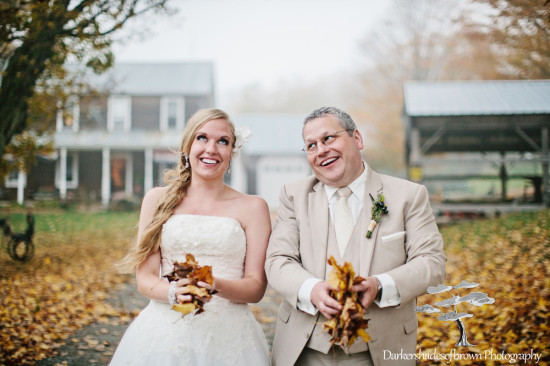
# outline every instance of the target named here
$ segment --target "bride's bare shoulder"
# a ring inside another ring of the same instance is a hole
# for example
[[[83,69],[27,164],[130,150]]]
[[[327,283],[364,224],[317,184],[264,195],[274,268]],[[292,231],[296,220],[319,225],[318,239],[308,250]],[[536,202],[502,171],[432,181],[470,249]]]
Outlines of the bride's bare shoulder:
[[[163,196],[166,192],[168,188],[167,186],[163,186],[161,187],[155,187],[146,192],[144,199],[157,199]]]
[[[156,187],[146,192],[142,202],[142,206],[156,206],[157,202],[159,201],[161,197],[163,197],[167,190],[167,187]]]
[[[238,205],[240,213],[246,217],[254,217],[260,215],[269,215],[269,209],[266,201],[262,197],[254,195],[239,193],[238,201]]]

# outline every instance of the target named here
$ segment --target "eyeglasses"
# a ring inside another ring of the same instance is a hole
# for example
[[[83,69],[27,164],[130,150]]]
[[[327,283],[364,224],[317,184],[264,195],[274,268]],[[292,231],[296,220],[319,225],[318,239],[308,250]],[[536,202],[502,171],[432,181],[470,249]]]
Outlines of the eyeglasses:
[[[335,142],[338,137],[337,134],[341,133],[342,132],[349,132],[349,130],[345,129],[343,130],[337,131],[329,135],[327,135],[323,137],[319,140],[315,142],[311,142],[307,144],[303,147],[302,151],[306,152],[306,154],[312,154],[317,152],[318,150],[318,146],[319,142],[323,144],[324,146],[328,146]]]

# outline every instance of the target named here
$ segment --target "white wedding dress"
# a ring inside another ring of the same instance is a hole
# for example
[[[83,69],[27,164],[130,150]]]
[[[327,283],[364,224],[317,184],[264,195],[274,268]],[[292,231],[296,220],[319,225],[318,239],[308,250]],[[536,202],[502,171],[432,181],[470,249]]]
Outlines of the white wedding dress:
[[[183,317],[181,313],[171,309],[171,305],[152,300],[127,329],[109,365],[129,365],[244,366],[255,366],[270,365],[268,346],[261,326],[255,319],[247,304],[238,304],[215,295],[205,306],[205,311],[199,315],[189,314]],[[200,266],[211,265],[214,277],[238,279],[243,276],[246,241],[245,233],[237,220],[227,217],[188,215],[173,215],[164,225],[161,238],[162,273],[171,273],[174,260],[184,262],[186,253],[192,253]]]

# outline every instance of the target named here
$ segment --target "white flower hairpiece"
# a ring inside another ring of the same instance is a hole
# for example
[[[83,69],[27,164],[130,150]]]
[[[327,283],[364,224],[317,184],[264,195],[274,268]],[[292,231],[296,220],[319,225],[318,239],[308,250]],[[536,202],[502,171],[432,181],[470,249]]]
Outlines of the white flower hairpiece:
[[[233,153],[236,153],[240,151],[242,147],[248,140],[252,135],[252,133],[249,127],[247,126],[240,126],[236,128],[235,133],[235,139],[236,139],[234,148],[233,149]]]

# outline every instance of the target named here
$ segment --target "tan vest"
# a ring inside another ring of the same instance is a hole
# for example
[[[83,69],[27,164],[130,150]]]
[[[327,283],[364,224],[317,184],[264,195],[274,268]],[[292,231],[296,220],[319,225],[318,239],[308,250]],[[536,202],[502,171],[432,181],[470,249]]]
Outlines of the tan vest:
[[[327,259],[333,256],[340,265],[346,262],[351,262],[357,276],[359,272],[360,260],[360,248],[361,236],[366,234],[361,232],[361,221],[365,210],[363,209],[360,214],[357,221],[342,259],[338,247],[334,227],[331,219],[329,224],[327,248]],[[330,348],[330,335],[323,331],[323,323],[328,319],[318,312],[316,324],[306,346],[310,348],[326,354]],[[368,350],[368,345],[359,337],[349,349],[349,354],[363,352]],[[325,280],[328,279],[328,275],[332,270],[332,266],[326,264]]]

